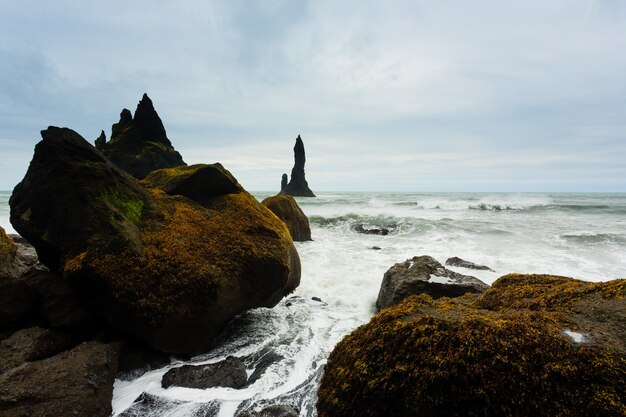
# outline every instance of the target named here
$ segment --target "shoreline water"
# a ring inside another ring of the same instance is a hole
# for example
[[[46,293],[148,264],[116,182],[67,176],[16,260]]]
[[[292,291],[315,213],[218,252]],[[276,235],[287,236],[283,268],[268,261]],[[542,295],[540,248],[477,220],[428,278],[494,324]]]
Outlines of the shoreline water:
[[[416,255],[431,255],[442,263],[449,257],[456,256],[493,268],[495,272],[450,268],[456,271],[475,276],[489,284],[502,275],[513,272],[564,275],[591,281],[602,281],[626,276],[626,224],[623,219],[626,212],[626,193],[500,193],[318,193],[318,198],[296,198],[311,223],[313,242],[296,243],[302,262],[302,282],[295,294],[272,309],[257,309],[241,315],[223,335],[216,349],[184,363],[216,362],[230,355],[248,358],[251,367],[255,366],[254,352],[273,352],[279,357],[256,383],[243,390],[221,389],[199,390],[160,387],[160,377],[178,362],[128,381],[117,380],[113,399],[114,416],[131,407],[135,399],[144,392],[164,398],[165,403],[150,411],[151,415],[187,415],[205,407],[214,407],[219,403],[220,415],[232,416],[232,410],[258,403],[288,403],[297,405],[305,416],[315,416],[315,394],[323,366],[335,343],[374,314],[374,304],[384,272],[394,264]],[[386,227],[390,229],[389,236],[358,234],[354,227],[360,224],[367,228]],[[8,222],[7,193],[0,193],[0,222]],[[272,193],[252,193],[259,201]],[[319,297],[323,302],[314,301],[311,297]]]

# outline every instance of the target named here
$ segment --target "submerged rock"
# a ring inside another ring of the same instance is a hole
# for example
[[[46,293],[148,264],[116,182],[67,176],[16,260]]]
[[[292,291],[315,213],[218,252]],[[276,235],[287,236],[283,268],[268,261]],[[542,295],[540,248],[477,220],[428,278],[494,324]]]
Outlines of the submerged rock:
[[[357,224],[354,228],[355,231],[359,233],[366,234],[381,235],[385,236],[389,234],[391,230],[387,228],[367,228],[362,224]]]
[[[107,417],[111,415],[112,409],[111,405],[113,385],[117,368],[117,347],[96,342],[89,342],[80,345],[69,351],[41,360],[26,363],[0,374],[0,407],[3,417],[21,417],[76,416]]]
[[[10,200],[12,225],[36,248],[42,262],[54,272],[59,272],[78,294],[83,302],[116,329],[144,339],[154,348],[173,353],[192,353],[206,350],[219,329],[234,316],[249,308],[274,306],[281,298],[299,286],[301,264],[286,226],[239,185],[230,173],[217,164],[173,168],[154,173],[142,184],[118,168],[71,129],[51,127],[42,132],[43,141],[36,145],[34,156],[25,178],[15,188]],[[224,182],[215,188],[214,178]]]
[[[460,267],[468,269],[482,270],[486,270],[494,272],[493,269],[483,265],[479,265],[469,261],[464,260],[458,257],[453,257],[446,260],[445,265],[450,266]]]
[[[329,357],[318,393],[317,411],[320,417],[337,416],[406,417],[463,415],[480,416],[544,415],[591,416],[615,416],[624,414],[626,401],[626,366],[624,345],[626,340],[626,280],[592,283],[558,277],[531,275],[512,275],[499,278],[487,292],[453,299],[445,298],[434,300],[427,295],[411,296],[398,305],[381,311],[367,324],[357,329],[339,343]],[[582,334],[582,343],[570,335]]]
[[[141,179],[154,170],[185,165],[181,156],[173,147],[167,136],[162,122],[156,111],[150,99],[145,93],[138,105],[133,117],[128,109],[124,109],[121,113],[119,122],[113,125],[111,139],[107,142],[103,131],[95,143],[96,147],[118,166],[135,177]]]
[[[300,135],[298,135],[294,149],[294,156],[295,162],[291,172],[291,179],[285,186],[286,174],[283,174],[280,194],[284,194],[293,196],[310,197],[315,197],[314,193],[311,191],[305,178],[305,174],[304,167],[306,159],[304,146]]]
[[[185,365],[171,369],[165,373],[162,379],[162,387],[167,388],[171,386],[175,386],[191,388],[204,389],[215,387],[228,387],[238,389],[244,387],[248,379],[245,366],[239,358],[231,356],[220,362],[206,365]]]
[[[444,297],[457,297],[469,293],[478,293],[486,290],[490,287],[475,277],[464,275],[446,269],[440,263],[430,256],[417,256],[404,262],[395,264],[384,275],[376,303],[378,309],[386,308],[397,304],[409,295],[425,293],[435,298]]]
[[[286,224],[294,241],[311,241],[311,232],[308,219],[304,213],[297,204],[294,198],[289,195],[277,195],[275,196],[268,197],[261,202],[264,206],[271,210],[274,214]]]

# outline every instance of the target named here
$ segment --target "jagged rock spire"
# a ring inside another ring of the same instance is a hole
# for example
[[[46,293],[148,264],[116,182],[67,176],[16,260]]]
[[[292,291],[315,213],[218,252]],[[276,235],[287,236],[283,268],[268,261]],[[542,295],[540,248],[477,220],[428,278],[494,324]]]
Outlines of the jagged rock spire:
[[[304,166],[306,161],[304,145],[300,135],[298,135],[294,148],[294,159],[295,161],[294,166],[291,172],[291,178],[288,184],[281,188],[280,194],[285,194],[294,196],[315,197],[314,193],[309,188],[305,176]],[[283,176],[283,185],[286,179],[285,173]]]

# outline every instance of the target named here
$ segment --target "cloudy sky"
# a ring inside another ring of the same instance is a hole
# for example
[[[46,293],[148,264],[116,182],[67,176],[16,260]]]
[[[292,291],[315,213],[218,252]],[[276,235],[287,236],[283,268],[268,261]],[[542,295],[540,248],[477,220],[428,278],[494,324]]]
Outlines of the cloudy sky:
[[[626,191],[626,2],[619,0],[336,1],[265,0],[261,1],[20,1],[0,3],[0,189],[10,189],[23,177],[42,129],[50,125],[71,127],[92,142],[103,128],[108,135],[123,106],[134,110],[144,91],[151,97],[173,143],[188,163],[222,162],[248,190],[278,190],[281,174],[292,169],[294,138],[301,133],[307,152],[307,178],[313,191],[353,190],[392,191]]]

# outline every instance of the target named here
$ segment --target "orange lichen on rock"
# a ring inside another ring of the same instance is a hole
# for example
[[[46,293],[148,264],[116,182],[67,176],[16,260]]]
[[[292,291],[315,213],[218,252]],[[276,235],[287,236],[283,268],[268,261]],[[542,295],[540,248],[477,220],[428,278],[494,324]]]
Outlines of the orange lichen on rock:
[[[0,266],[4,265],[6,262],[10,262],[16,254],[17,248],[13,240],[7,235],[5,230],[0,226]]]
[[[574,416],[626,416],[626,357],[611,345],[592,340],[587,343],[575,343],[563,330],[575,324],[576,316],[560,310],[551,293],[569,288],[575,296],[565,293],[566,300],[608,297],[623,309],[623,279],[596,285],[559,277],[518,275],[504,277],[494,289],[517,285],[521,291],[515,293],[508,287],[506,299],[492,310],[481,308],[482,302],[493,307],[490,292],[453,299],[443,298],[435,300],[426,295],[412,296],[396,306],[383,310],[370,321],[342,340],[330,355],[318,394],[317,408],[319,417],[342,416],[384,416],[405,417],[462,415],[467,416],[561,415]],[[554,312],[534,308],[542,303],[532,300],[547,295]],[[506,302],[517,306],[528,305],[532,308],[506,308]],[[526,291],[526,285],[543,288],[537,292]],[[565,310],[572,304],[564,302]]]

